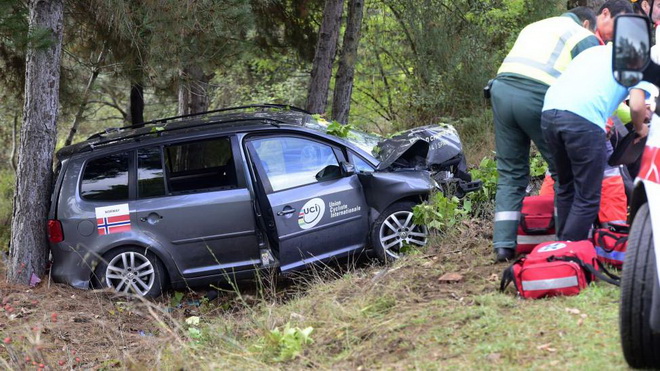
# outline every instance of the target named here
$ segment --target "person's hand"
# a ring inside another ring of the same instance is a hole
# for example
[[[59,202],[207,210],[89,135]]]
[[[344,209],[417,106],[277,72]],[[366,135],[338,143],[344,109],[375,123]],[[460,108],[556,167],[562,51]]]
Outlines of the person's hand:
[[[642,124],[640,128],[638,128],[642,130],[637,130],[637,128],[636,127],[636,132],[637,136],[634,141],[634,144],[638,144],[637,143],[648,135],[649,129],[648,125],[644,124]]]

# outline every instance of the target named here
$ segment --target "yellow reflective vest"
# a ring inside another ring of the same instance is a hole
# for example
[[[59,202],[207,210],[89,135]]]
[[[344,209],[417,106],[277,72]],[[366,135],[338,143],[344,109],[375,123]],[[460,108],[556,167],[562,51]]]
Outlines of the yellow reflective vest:
[[[569,17],[565,16],[544,19],[526,26],[520,33],[513,47],[498,70],[498,75],[504,73],[511,73],[519,75],[550,85],[560,76],[572,59],[571,50],[581,41],[593,34]]]

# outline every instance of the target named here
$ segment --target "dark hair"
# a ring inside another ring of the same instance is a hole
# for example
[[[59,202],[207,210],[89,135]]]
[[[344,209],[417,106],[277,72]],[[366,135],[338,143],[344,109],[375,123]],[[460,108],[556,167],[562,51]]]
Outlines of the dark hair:
[[[620,14],[627,13],[633,13],[633,9],[629,1],[630,0],[608,0],[601,6],[597,14],[600,15],[604,9],[608,9],[611,16],[613,17]]]
[[[591,9],[587,7],[583,6],[579,6],[569,10],[569,12],[575,14],[582,22],[586,20],[589,22],[591,32],[595,31],[597,21],[595,12]]]

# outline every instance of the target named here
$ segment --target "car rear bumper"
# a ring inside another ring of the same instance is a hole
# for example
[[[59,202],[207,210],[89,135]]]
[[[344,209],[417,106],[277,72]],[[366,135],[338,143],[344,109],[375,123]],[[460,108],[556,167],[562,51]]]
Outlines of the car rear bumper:
[[[64,243],[51,245],[51,251],[53,259],[53,263],[51,269],[51,275],[54,281],[60,283],[65,283],[80,289],[89,289],[91,276],[93,271],[93,267],[99,259],[95,259],[95,255],[83,248],[69,246]]]

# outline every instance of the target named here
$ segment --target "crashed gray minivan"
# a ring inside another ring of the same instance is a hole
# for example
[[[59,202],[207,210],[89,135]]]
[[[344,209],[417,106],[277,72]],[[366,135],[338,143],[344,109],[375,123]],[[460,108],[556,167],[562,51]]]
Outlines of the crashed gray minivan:
[[[283,272],[299,269],[306,265],[371,249],[383,261],[396,259],[405,245],[426,245],[428,230],[413,221],[412,207],[423,200],[435,189],[452,189],[459,195],[480,188],[480,182],[471,180],[467,172],[459,138],[453,127],[445,125],[414,129],[388,139],[352,130],[345,139],[327,134],[328,122],[299,109],[276,105],[253,105],[157,120],[138,127],[112,128],[57,152],[59,165],[49,213],[48,232],[53,261],[51,271],[53,279],[80,288],[111,287],[118,291],[145,296],[158,296],[166,287],[181,288],[252,276],[257,270],[276,268]]]

